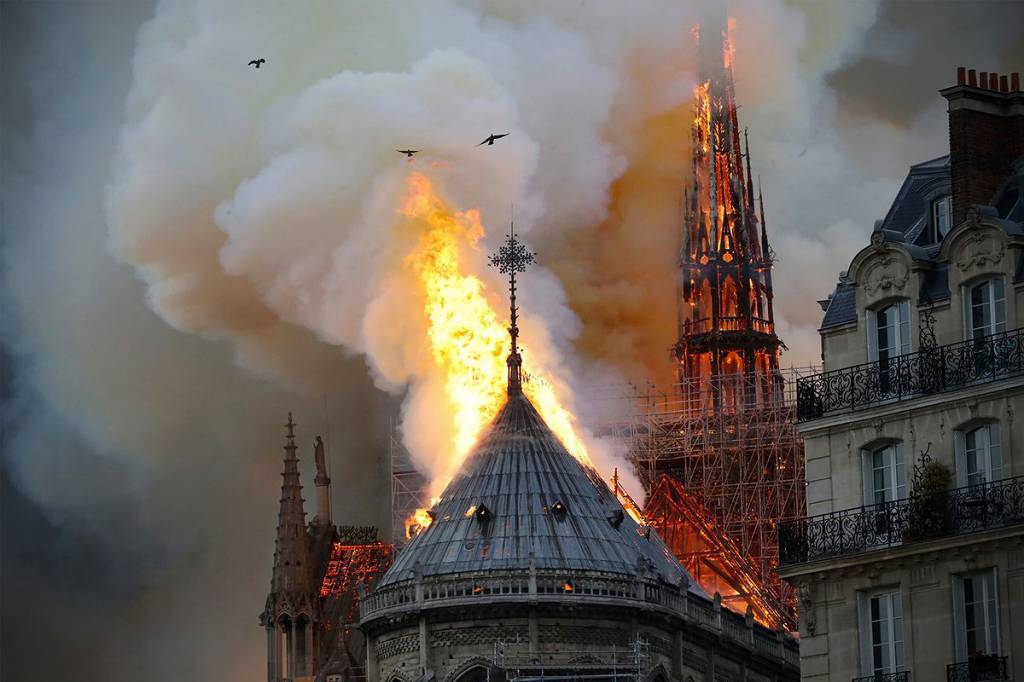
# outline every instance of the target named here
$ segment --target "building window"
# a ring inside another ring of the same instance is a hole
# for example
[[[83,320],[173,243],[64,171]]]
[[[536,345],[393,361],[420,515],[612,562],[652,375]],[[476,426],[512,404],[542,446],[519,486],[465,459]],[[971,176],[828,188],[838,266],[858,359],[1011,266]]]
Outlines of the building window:
[[[938,242],[947,234],[951,226],[951,199],[950,194],[937,199],[932,202],[932,225],[933,241]]]
[[[869,361],[887,364],[890,359],[911,352],[910,335],[910,319],[909,300],[903,299],[888,305],[867,311],[868,349]]]
[[[1002,479],[1002,467],[1000,427],[998,422],[992,422],[964,430],[955,432],[956,448],[956,463],[957,483],[959,487],[980,485]]]
[[[886,503],[906,497],[906,480],[904,463],[903,448],[902,443],[894,443],[869,451],[865,453],[863,469],[864,475],[864,505],[873,505]]]
[[[858,605],[860,620],[859,626],[861,643],[862,674],[874,676],[902,672],[904,668],[904,646],[902,628],[902,609],[900,592],[896,590],[867,594],[861,593]]]
[[[1005,321],[1006,317],[1004,284],[1002,277],[996,277],[965,287],[965,322],[967,339],[980,339],[988,335],[999,333],[1005,331]]]
[[[995,568],[959,576],[953,576],[953,585],[955,644],[957,660],[962,662],[979,656],[1000,654],[1000,643],[996,587],[997,587]]]

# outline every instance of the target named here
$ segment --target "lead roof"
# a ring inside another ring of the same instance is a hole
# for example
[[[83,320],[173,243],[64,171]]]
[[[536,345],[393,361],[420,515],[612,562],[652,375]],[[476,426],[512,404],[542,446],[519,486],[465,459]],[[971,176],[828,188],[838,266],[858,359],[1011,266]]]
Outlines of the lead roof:
[[[525,395],[511,395],[433,509],[434,522],[411,540],[379,583],[383,586],[412,578],[417,570],[425,576],[472,572],[528,570],[531,559],[538,570],[559,570],[569,578],[574,571],[598,571],[634,576],[639,568],[647,575],[656,575],[669,584],[678,584],[685,574],[691,590],[706,596],[653,530],[642,529],[630,516],[593,469],[582,465],[557,439]],[[482,506],[487,509],[491,520],[485,525],[477,515]],[[564,513],[554,507],[559,503],[564,506]]]

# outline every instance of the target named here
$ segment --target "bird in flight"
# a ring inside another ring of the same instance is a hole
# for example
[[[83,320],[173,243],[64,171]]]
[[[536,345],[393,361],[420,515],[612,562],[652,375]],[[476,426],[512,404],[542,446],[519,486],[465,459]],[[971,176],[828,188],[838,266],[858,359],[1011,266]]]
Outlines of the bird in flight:
[[[253,66],[258,69],[259,69],[261,65],[267,61],[263,58],[259,58],[250,61],[247,65]]]
[[[396,150],[397,152],[405,155],[410,158],[415,154],[419,152],[421,150],[415,150],[407,149],[405,150]]]
[[[508,132],[503,134],[491,134],[490,136],[476,146],[480,146],[486,144],[489,146],[492,146],[496,140],[504,137],[510,134]]]

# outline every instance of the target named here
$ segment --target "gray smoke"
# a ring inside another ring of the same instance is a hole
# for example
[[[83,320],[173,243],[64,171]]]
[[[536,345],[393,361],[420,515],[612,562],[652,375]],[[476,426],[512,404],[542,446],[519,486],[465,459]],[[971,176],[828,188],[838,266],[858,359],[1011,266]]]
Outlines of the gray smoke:
[[[283,421],[290,408],[300,425],[307,473],[313,434],[328,437],[335,472],[337,514],[354,523],[381,523],[387,419],[396,401],[378,389],[403,390],[401,354],[371,357],[383,342],[367,343],[367,300],[389,245],[386,218],[408,166],[391,149],[423,144],[454,203],[480,207],[491,242],[502,234],[512,199],[520,226],[544,262],[525,294],[536,308],[532,332],[547,332],[573,386],[662,373],[674,326],[671,255],[687,146],[694,8],[671,3],[391,3],[168,2],[152,7],[115,1],[92,3],[2,3],[3,85],[3,338],[10,371],[4,374],[4,679],[258,679],[263,673],[264,641],[255,621],[268,587]],[[933,91],[951,82],[956,64],[1006,72],[1024,65],[1012,28],[1020,25],[1020,4],[980,5],[967,17],[959,3],[931,3],[923,20],[915,3],[749,1],[735,4],[737,88],[777,252],[777,316],[794,365],[815,361],[820,312],[810,299],[828,294],[837,273],[865,243],[873,219],[884,214],[909,164],[945,153],[944,103]],[[475,151],[471,144],[503,127],[515,132],[500,145]],[[258,73],[243,65],[257,55],[269,61]]]

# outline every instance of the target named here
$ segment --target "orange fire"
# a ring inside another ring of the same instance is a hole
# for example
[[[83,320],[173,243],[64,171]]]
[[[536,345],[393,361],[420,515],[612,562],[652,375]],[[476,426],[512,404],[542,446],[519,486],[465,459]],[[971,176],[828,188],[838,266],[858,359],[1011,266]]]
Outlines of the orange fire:
[[[424,315],[427,325],[427,344],[436,368],[442,375],[454,428],[446,470],[432,482],[432,491],[441,491],[459,467],[484,428],[494,417],[506,400],[507,356],[511,347],[505,320],[491,304],[484,281],[468,272],[467,263],[479,253],[479,242],[486,235],[478,210],[455,211],[442,199],[427,176],[418,172],[410,175],[407,190],[400,212],[421,231],[418,244],[405,263],[415,273],[425,304]],[[529,339],[521,345],[529,379],[522,388],[546,422],[570,452],[582,462],[589,465],[586,449],[577,431],[574,416],[563,407],[554,387],[549,369],[539,365],[540,360],[529,354]],[[424,529],[431,524],[425,508],[416,511],[407,521],[407,535],[412,524]]]

